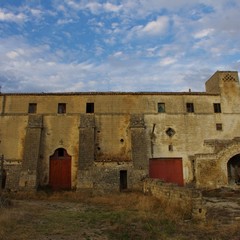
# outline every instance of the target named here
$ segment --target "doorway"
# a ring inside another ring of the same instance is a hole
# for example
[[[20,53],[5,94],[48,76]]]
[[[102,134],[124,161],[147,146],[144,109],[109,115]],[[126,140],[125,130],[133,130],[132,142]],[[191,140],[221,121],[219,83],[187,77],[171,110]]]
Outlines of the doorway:
[[[238,154],[234,156],[228,161],[227,165],[228,173],[228,183],[231,184],[236,184],[240,185],[240,154]]]
[[[50,158],[50,166],[49,179],[49,183],[50,187],[54,190],[71,190],[71,157],[64,148],[57,148],[54,153]]]
[[[127,170],[120,170],[120,191],[126,190],[127,188]]]

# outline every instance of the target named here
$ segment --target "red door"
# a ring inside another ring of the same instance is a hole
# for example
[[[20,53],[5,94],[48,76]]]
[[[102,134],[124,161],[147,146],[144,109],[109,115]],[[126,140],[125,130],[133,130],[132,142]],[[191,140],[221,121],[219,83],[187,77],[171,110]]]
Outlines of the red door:
[[[150,159],[149,166],[149,177],[151,178],[155,178],[163,180],[166,182],[171,183],[175,183],[181,186],[185,185],[184,184],[183,177],[182,162],[182,158],[153,158],[155,159]]]
[[[50,168],[49,183],[50,187],[54,190],[71,190],[71,156],[67,154],[66,150],[62,148],[58,148],[50,158]]]

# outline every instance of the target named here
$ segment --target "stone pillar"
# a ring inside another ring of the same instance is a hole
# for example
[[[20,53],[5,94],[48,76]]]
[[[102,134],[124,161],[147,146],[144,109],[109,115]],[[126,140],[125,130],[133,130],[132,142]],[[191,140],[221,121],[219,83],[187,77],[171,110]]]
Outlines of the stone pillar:
[[[146,129],[144,119],[144,115],[142,114],[132,114],[131,117],[130,122],[131,136],[132,156],[133,165],[136,170],[147,170],[148,172],[149,160],[148,162],[147,146],[146,133]]]
[[[92,174],[92,169],[89,167],[92,167],[94,162],[95,154],[95,119],[94,114],[82,114],[80,117],[79,139],[79,151],[78,172],[78,179],[77,188],[80,189],[86,189],[91,188],[93,187]]]
[[[36,189],[38,184],[38,167],[39,155],[41,143],[41,136],[43,124],[43,119],[42,115],[29,115],[28,121],[28,125],[26,130],[26,134],[24,146],[24,151],[22,167],[20,175],[19,187],[23,189]]]

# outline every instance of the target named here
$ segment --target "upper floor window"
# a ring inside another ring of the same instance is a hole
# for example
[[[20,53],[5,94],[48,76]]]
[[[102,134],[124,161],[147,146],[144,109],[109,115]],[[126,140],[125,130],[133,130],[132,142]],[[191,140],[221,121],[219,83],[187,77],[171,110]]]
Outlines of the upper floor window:
[[[213,104],[214,110],[214,112],[217,113],[221,113],[221,104],[219,103],[215,103]]]
[[[37,111],[37,104],[35,103],[29,103],[28,109],[28,113],[36,113]]]
[[[186,108],[188,113],[190,113],[194,112],[194,104],[192,103],[186,103]]]
[[[63,114],[66,113],[66,103],[58,103],[58,112],[59,114]]]
[[[86,113],[94,113],[94,103],[86,103]]]
[[[158,112],[161,113],[165,112],[165,103],[158,103]]]

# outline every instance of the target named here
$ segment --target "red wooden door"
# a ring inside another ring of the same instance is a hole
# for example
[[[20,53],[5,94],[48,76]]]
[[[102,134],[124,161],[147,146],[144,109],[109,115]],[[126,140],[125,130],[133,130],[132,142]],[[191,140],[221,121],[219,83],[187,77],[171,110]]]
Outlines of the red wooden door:
[[[68,155],[65,149],[61,148],[58,148],[50,158],[50,168],[49,183],[50,187],[54,190],[70,190],[71,188],[71,156]]]
[[[184,184],[183,177],[182,163],[182,159],[180,158],[153,158],[155,159],[150,159],[149,166],[149,177],[151,178],[155,178],[164,180],[166,182],[171,183],[175,183],[181,186],[185,185]]]

